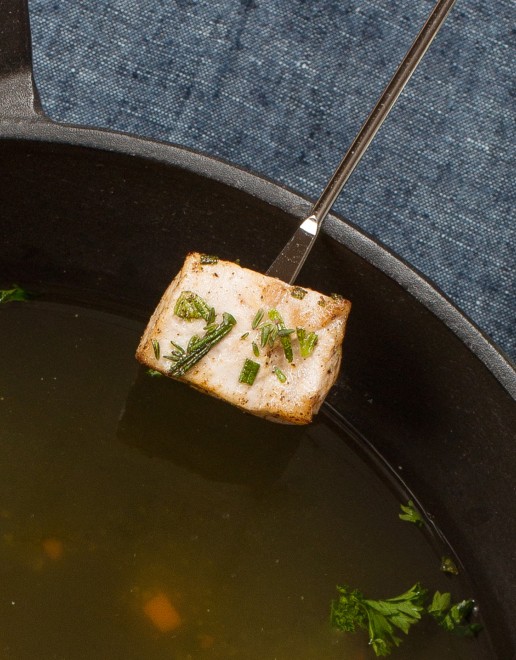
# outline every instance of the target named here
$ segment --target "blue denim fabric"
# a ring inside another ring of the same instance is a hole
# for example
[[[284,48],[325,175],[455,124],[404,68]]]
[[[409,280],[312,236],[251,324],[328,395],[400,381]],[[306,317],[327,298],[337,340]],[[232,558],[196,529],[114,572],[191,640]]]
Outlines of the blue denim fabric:
[[[432,7],[432,0],[103,0],[30,0],[36,79],[46,112],[56,120],[118,129],[177,143],[213,154],[267,176],[316,198]],[[516,249],[512,166],[515,140],[511,80],[515,13],[513,0],[459,0],[444,27],[342,195],[336,210],[377,238],[425,274],[510,355],[516,357],[515,253]]]

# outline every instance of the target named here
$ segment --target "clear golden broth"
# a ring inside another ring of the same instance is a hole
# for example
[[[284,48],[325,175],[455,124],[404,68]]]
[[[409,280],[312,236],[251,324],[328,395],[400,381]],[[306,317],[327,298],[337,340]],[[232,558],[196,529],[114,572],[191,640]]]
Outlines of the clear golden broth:
[[[0,306],[0,463],[3,472],[0,481],[0,656],[11,659],[173,659],[310,660],[374,658],[365,634],[340,634],[329,627],[329,608],[337,584],[349,584],[376,598],[398,595],[420,580],[427,588],[451,591],[457,599],[471,596],[460,579],[447,577],[439,571],[439,549],[419,529],[398,519],[400,498],[409,497],[356,449],[356,442],[323,413],[310,427],[293,428],[266,423],[170,380],[148,377],[132,357],[144,324],[117,314],[43,300]],[[454,638],[429,621],[415,628],[391,657],[415,660],[486,658],[482,642]],[[154,619],[149,614],[149,601],[157,597]]]

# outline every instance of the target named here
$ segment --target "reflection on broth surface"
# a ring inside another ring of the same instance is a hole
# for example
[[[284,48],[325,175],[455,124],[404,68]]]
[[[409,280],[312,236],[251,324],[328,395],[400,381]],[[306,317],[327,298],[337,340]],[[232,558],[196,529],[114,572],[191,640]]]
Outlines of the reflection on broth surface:
[[[149,377],[132,358],[144,323],[102,311],[40,300],[1,306],[0,459],[4,471],[0,484],[0,549],[2,580],[0,647],[3,657],[21,660],[38,658],[217,659],[264,660],[372,658],[365,634],[343,634],[329,628],[329,609],[337,584],[347,583],[376,598],[400,594],[419,580],[431,590],[451,591],[455,600],[471,595],[460,579],[439,572],[440,554],[416,526],[399,521],[399,487],[378,477],[378,472],[355,451],[355,441],[323,414],[309,427],[282,427],[243,413],[169,379]],[[407,659],[470,659],[487,657],[481,641],[464,640],[445,633],[430,621],[415,627],[392,656]]]

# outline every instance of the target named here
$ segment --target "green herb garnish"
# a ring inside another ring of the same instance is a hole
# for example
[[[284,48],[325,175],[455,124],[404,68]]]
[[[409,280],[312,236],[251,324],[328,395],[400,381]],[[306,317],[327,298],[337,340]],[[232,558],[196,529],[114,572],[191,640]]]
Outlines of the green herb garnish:
[[[218,256],[205,254],[201,254],[200,259],[200,263],[204,265],[210,265],[217,264],[219,260]]]
[[[262,349],[266,346],[269,341],[274,326],[270,323],[267,323],[261,326],[261,336],[260,341]]]
[[[293,362],[293,356],[292,345],[290,335],[295,330],[290,330],[285,334],[279,334],[287,329],[282,318],[278,311],[272,308],[268,313],[270,320],[274,322],[276,326],[278,335],[284,351],[285,357],[288,362]]]
[[[158,360],[159,360],[160,356],[160,346],[159,342],[155,339],[152,339],[151,341],[155,358]]]
[[[419,622],[424,614],[431,615],[443,629],[466,636],[474,636],[482,629],[481,625],[468,620],[474,609],[474,600],[468,600],[452,605],[450,593],[435,592],[431,604],[426,606],[427,591],[418,582],[411,589],[397,597],[383,600],[366,599],[361,592],[345,587],[336,587],[340,597],[332,602],[330,617],[331,625],[340,630],[348,632],[355,632],[360,629],[367,630],[369,634],[369,642],[377,656],[386,656],[403,641],[397,635],[398,630],[408,634],[411,626]]]
[[[185,354],[185,350],[178,344],[171,340],[170,339],[170,344],[171,344],[173,348],[181,354]]]
[[[195,335],[193,335],[189,340],[189,341],[187,345],[186,353],[187,355],[193,352],[193,351],[200,340],[199,336]]]
[[[0,290],[0,303],[5,303],[13,301],[25,301],[29,300],[31,296],[28,292],[17,285],[13,284],[13,288],[4,290]]]
[[[274,366],[273,371],[273,372],[281,383],[286,383],[287,379],[285,375],[280,368]]]
[[[258,372],[260,368],[260,364],[249,359],[246,359],[242,368],[239,378],[239,382],[244,383],[249,385],[253,385]]]
[[[464,600],[458,603],[452,605],[450,593],[441,593],[436,590],[431,604],[428,608],[428,612],[437,622],[442,627],[446,630],[452,632],[465,636],[474,636],[482,629],[482,625],[475,623],[469,623],[468,620],[474,610],[475,604],[472,599]]]
[[[406,506],[404,505],[400,505],[403,513],[399,513],[399,519],[410,522],[420,527],[424,526],[424,520],[419,511],[417,510],[413,501],[409,500]]]
[[[253,354],[257,357],[260,355],[260,352],[256,342],[255,343],[253,340],[252,345]]]
[[[188,350],[179,357],[176,357],[173,351],[172,355],[164,357],[174,362],[168,373],[172,376],[181,377],[207,354],[211,349],[215,345],[225,336],[228,334],[236,323],[235,318],[230,314],[224,311],[222,322],[212,329],[206,332],[204,336],[195,341],[194,346],[190,347],[191,339],[189,343],[190,353]]]
[[[148,369],[147,369],[145,373],[149,376],[152,377],[162,377],[163,375],[162,373],[156,370],[150,368]]]
[[[344,300],[344,298],[341,294],[337,293],[331,293],[330,296],[333,300],[339,301]]]
[[[207,324],[209,326],[215,322],[216,314],[214,307],[211,307],[208,315]]]
[[[260,308],[256,313],[254,318],[253,319],[251,326],[253,330],[257,328],[259,325],[264,315],[264,309]]]
[[[393,647],[399,645],[402,641],[396,634],[399,630],[407,634],[411,626],[419,621],[424,608],[423,602],[427,593],[418,582],[408,591],[396,597],[384,600],[375,600],[367,599],[357,590],[351,590],[347,587],[337,587],[339,598],[331,603],[331,624],[338,629],[349,632],[354,632],[358,629],[368,630],[369,636],[369,642],[377,656],[384,656],[389,655]]]
[[[174,313],[181,318],[188,320],[203,318],[209,325],[212,316],[214,320],[214,309],[207,304],[205,300],[195,293],[190,291],[183,291],[176,302],[174,309]]]
[[[241,340],[245,340],[249,335],[249,332],[244,333],[241,337]]]
[[[296,286],[291,289],[291,296],[297,299],[302,300],[305,296],[307,293],[307,291],[298,286]]]
[[[454,575],[458,575],[459,571],[457,566],[453,559],[449,557],[442,557],[441,561],[440,570],[443,572]]]
[[[297,327],[296,333],[299,344],[301,356],[306,359],[308,357],[312,354],[318,341],[318,335],[313,332],[308,332],[308,334],[304,328]]]

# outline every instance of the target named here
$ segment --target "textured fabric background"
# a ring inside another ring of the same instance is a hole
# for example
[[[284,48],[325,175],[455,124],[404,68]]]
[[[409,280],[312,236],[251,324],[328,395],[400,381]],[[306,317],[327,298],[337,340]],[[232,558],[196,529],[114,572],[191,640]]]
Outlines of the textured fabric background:
[[[312,197],[317,196],[433,5],[429,0],[99,0],[30,0],[36,79],[46,112],[55,120],[113,128],[184,145],[212,154],[274,179]],[[458,0],[447,22],[341,197],[336,209],[406,259],[426,275],[511,356],[516,358],[515,252],[513,161],[515,138],[511,82],[514,37],[515,1]]]

